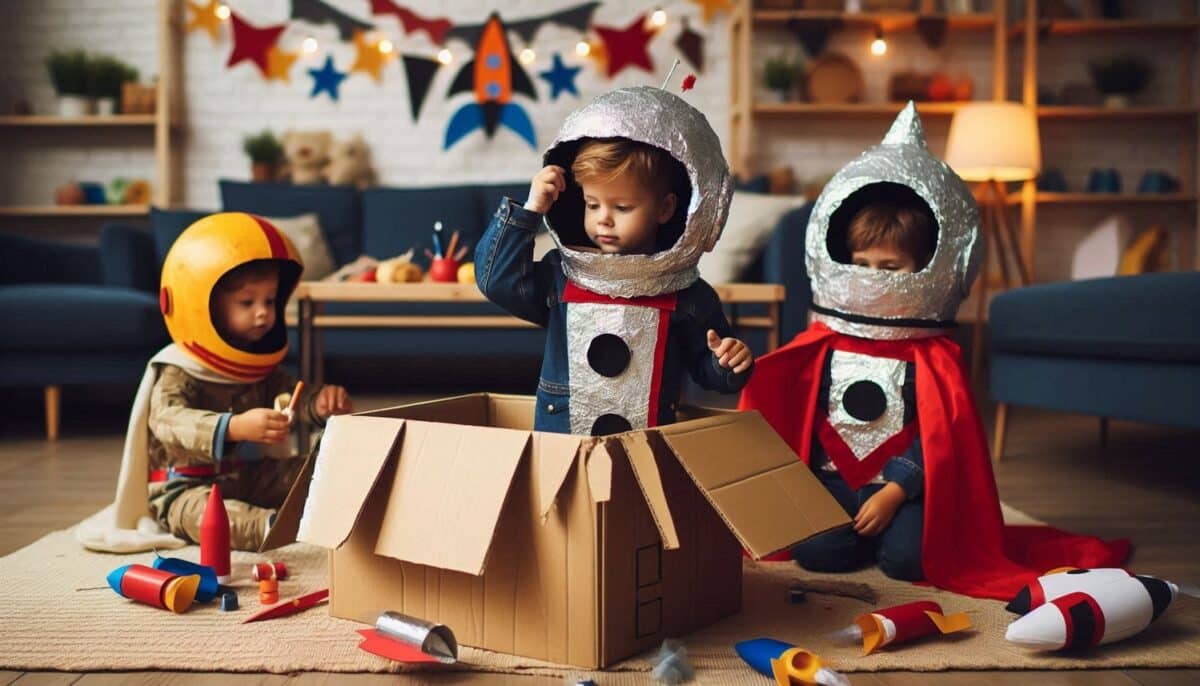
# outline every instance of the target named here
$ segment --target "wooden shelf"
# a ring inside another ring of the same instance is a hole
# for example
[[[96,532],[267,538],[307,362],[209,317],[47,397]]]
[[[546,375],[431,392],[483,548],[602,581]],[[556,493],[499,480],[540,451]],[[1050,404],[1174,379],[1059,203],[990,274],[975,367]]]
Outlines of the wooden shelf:
[[[156,123],[157,117],[153,114],[139,114],[137,115],[111,115],[107,116],[93,115],[78,117],[64,117],[49,115],[4,116],[0,116],[0,127],[115,127],[153,127]]]
[[[1101,35],[1122,35],[1126,36],[1147,35],[1157,36],[1173,34],[1185,35],[1200,29],[1200,20],[1194,19],[1160,20],[1128,19],[1113,20],[1093,19],[1081,20],[1041,20],[1036,23],[1039,36],[1053,35],[1062,36]],[[1023,38],[1025,34],[1025,22],[1017,22],[1008,29],[1009,40]]]
[[[1200,108],[1189,106],[1111,108],[1096,106],[1038,106],[1037,111],[1039,118],[1046,118],[1115,120],[1152,118],[1157,119],[1194,119],[1200,112]]]
[[[904,107],[905,103],[869,103],[823,104],[800,102],[788,102],[784,103],[757,103],[752,106],[752,113],[757,116],[772,117],[811,116],[829,116],[894,117]],[[930,102],[928,103],[916,103],[918,113],[922,115],[951,115],[965,103],[959,102]]]
[[[773,10],[761,9],[753,11],[752,16],[756,24],[782,23],[791,24],[838,22],[842,27],[858,29],[873,30],[877,27],[886,32],[897,32],[914,30],[919,20],[944,20],[951,30],[991,30],[995,25],[994,15],[990,13],[950,14],[882,13],[853,13],[795,10]]]
[[[1128,205],[1143,204],[1150,205],[1195,203],[1198,197],[1194,194],[1176,193],[1100,193],[1078,192],[1038,192],[1035,201],[1040,205]],[[1008,203],[1013,204],[1020,204],[1020,193],[1013,193],[1008,198]]]
[[[97,205],[56,205],[34,206],[0,206],[0,216],[37,217],[97,217],[120,216],[137,216],[149,214],[150,205]]]

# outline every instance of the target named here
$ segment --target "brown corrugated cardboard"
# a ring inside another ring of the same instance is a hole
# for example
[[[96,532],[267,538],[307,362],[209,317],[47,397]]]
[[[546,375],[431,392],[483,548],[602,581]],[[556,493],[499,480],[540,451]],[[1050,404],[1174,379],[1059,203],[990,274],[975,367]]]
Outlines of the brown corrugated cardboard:
[[[331,419],[320,448],[293,489],[263,549],[299,540],[330,548],[331,614],[370,623],[384,610],[394,610],[451,626],[460,643],[584,667],[604,666],[705,626],[740,609],[741,548],[759,557],[849,521],[843,511],[758,414],[688,409],[680,415],[695,418],[670,426],[597,439],[532,432],[533,398],[479,394]]]

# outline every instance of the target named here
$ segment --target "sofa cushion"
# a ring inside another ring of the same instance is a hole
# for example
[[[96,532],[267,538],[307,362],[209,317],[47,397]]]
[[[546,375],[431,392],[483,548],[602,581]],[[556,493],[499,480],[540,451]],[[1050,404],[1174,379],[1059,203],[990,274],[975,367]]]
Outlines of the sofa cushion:
[[[332,186],[249,183],[230,180],[220,180],[220,186],[223,210],[228,211],[239,211],[274,217],[293,217],[311,212],[318,215],[321,228],[338,265],[350,262],[362,253],[362,203],[360,192],[353,186]]]
[[[480,195],[477,186],[451,186],[445,187],[403,189],[397,188],[384,188],[370,189],[363,193],[364,219],[364,252],[378,259],[387,259],[414,248],[414,260],[426,267],[429,261],[424,254],[425,249],[432,249],[432,237],[434,222],[441,221],[443,225],[443,250],[448,249],[448,242],[454,230],[460,232],[460,245],[467,244],[473,249],[486,226],[486,215],[480,204]]]
[[[1178,362],[1200,362],[1200,317],[1196,316],[1196,303],[1200,301],[1200,271],[1132,276],[1039,285],[1009,291],[996,297],[989,310],[992,346],[997,352]]]
[[[95,246],[39,239],[15,234],[0,233],[0,284],[39,283],[51,283],[98,284],[101,279],[100,252]]]
[[[158,270],[161,274],[161,267],[170,248],[181,233],[193,223],[213,212],[183,209],[177,210],[162,209],[152,206],[150,214],[151,228],[154,239],[155,253],[157,260]]]
[[[150,350],[168,343],[168,338],[156,295],[126,288],[64,285],[19,285],[0,288],[0,321],[21,322],[20,326],[4,327],[0,337],[0,350],[76,351],[89,353],[102,350]]]

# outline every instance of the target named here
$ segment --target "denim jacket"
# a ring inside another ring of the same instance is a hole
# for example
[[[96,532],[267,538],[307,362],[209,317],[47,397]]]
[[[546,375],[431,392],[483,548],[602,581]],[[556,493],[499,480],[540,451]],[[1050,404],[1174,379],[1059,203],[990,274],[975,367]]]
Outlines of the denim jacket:
[[[535,430],[570,434],[570,386],[566,329],[568,303],[561,301],[567,282],[559,251],[553,249],[540,261],[533,261],[534,239],[544,215],[527,210],[512,200],[504,198],[478,244],[475,257],[477,285],[488,298],[514,315],[547,329],[545,351],[536,395]],[[753,367],[739,374],[718,365],[718,359],[707,347],[706,332],[713,328],[722,338],[731,336],[732,332],[715,291],[703,280],[699,280],[677,294],[676,308],[670,315],[657,412],[657,424],[674,423],[685,369],[701,387],[726,393],[738,393],[749,379]]]

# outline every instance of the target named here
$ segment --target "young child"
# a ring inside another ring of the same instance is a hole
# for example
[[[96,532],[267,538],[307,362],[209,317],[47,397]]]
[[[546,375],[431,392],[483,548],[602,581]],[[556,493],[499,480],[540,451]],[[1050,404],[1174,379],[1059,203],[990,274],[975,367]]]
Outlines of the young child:
[[[814,205],[806,237],[806,265],[813,284],[813,325],[787,345],[757,361],[758,371],[742,394],[740,408],[758,410],[812,469],[854,520],[852,527],[828,532],[796,546],[791,553],[800,565],[825,572],[852,569],[874,559],[889,577],[926,580],[939,587],[974,596],[1011,600],[1021,587],[1049,569],[1063,566],[1099,567],[1120,565],[1128,553],[1128,541],[1106,542],[1045,527],[1004,527],[982,426],[957,346],[949,335],[958,308],[978,272],[982,255],[978,210],[968,188],[949,167],[928,152],[919,119],[911,102],[901,113],[881,143],[838,171]]]
[[[231,526],[231,546],[240,550],[257,550],[302,464],[289,441],[296,420],[320,427],[329,416],[352,411],[351,402],[344,388],[330,385],[302,392],[293,417],[281,411],[296,382],[280,365],[288,347],[283,310],[303,268],[297,252],[285,235],[263,219],[238,212],[205,217],[180,234],[164,262],[160,303],[173,342],[152,358],[134,404],[119,483],[114,522],[118,530],[137,529],[140,517],[149,513],[164,531],[184,541],[199,541],[201,522],[213,482],[220,484]],[[129,550],[139,544],[135,536],[109,531],[106,536],[80,537],[89,548]]]
[[[549,329],[534,412],[536,430],[587,435],[605,435],[674,422],[685,369],[704,388],[730,393],[740,390],[752,372],[753,358],[745,343],[733,337],[716,292],[697,275],[696,262],[717,240],[726,215],[732,186],[717,138],[702,115],[679,98],[655,87],[621,89],[602,96],[570,116],[545,158],[546,166],[534,177],[524,208],[505,198],[479,243],[476,256],[477,285],[489,298],[515,315]],[[536,263],[533,259],[534,236],[544,220],[558,247]]]

